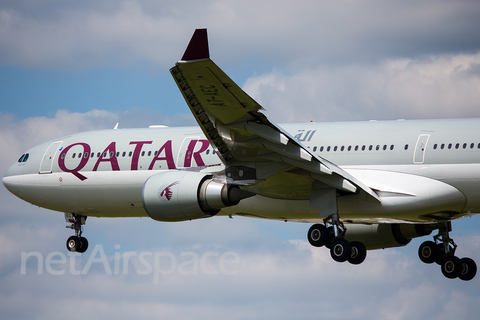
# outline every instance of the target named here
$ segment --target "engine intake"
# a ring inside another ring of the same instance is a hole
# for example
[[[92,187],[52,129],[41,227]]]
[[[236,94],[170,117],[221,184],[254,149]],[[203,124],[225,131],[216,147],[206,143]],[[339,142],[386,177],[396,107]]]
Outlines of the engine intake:
[[[151,176],[145,183],[142,192],[142,201],[147,214],[153,219],[160,221],[182,221],[210,217],[218,213],[222,208],[238,204],[240,200],[254,195],[253,193],[239,189],[238,186],[224,184],[213,180],[211,175],[204,173],[187,171],[169,170]]]

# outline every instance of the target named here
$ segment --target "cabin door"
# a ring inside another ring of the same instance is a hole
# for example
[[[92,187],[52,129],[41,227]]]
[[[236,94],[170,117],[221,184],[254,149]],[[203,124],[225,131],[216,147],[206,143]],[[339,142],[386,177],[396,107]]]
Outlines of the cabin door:
[[[421,134],[418,138],[415,149],[414,154],[414,158],[413,162],[416,164],[420,164],[424,163],[426,149],[428,140],[429,140],[430,135],[428,134]]]

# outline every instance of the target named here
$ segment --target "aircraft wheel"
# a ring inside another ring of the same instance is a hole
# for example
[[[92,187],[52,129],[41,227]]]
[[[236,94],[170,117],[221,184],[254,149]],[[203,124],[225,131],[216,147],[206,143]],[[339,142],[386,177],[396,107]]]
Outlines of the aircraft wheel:
[[[450,279],[453,279],[459,276],[461,271],[462,271],[462,263],[461,263],[459,258],[454,256],[448,256],[450,257],[446,257],[444,262],[441,267],[442,272],[444,276]]]
[[[477,270],[477,267],[475,261],[469,258],[464,258],[460,259],[461,266],[461,270],[459,275],[458,276],[461,280],[468,281],[474,278],[476,274]]]
[[[86,238],[82,237],[80,237],[80,248],[77,248],[77,252],[82,253],[83,253],[87,250],[88,246],[88,242]]]
[[[355,265],[360,264],[365,260],[367,253],[366,246],[362,243],[357,241],[353,241],[350,243],[351,247],[351,253],[349,259],[348,257],[348,262]]]
[[[339,238],[341,239],[335,239],[332,244],[330,251],[331,256],[335,261],[340,262],[345,262],[351,255],[351,246],[350,244],[347,240]]]
[[[325,242],[325,247],[329,249],[331,249],[332,244],[334,239],[334,228],[335,227],[331,226],[327,228],[327,238]]]
[[[439,255],[438,248],[435,242],[431,241],[424,241],[419,248],[418,253],[419,257],[422,262],[430,264],[431,263],[435,262]]]
[[[328,238],[328,233],[327,229],[324,225],[320,224],[313,224],[315,225],[311,226],[308,232],[307,237],[309,242],[312,246],[319,247],[323,246],[326,242]]]
[[[443,243],[439,243],[438,245],[437,243],[437,251],[438,255],[435,261],[436,264],[441,265],[442,265],[444,261],[446,256],[444,251],[444,247]]]
[[[81,244],[80,245],[81,241],[78,236],[70,236],[67,240],[66,245],[67,249],[71,252],[77,252],[78,248],[80,248]]]

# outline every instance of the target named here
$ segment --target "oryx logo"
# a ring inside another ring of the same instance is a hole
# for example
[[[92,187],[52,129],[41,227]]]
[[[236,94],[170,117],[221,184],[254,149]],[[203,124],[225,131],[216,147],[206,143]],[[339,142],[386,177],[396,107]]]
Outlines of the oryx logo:
[[[170,188],[178,184],[179,182],[180,181],[176,181],[167,186],[164,189],[162,185],[159,189],[159,196],[160,200],[163,196],[169,201],[171,200],[173,193]]]

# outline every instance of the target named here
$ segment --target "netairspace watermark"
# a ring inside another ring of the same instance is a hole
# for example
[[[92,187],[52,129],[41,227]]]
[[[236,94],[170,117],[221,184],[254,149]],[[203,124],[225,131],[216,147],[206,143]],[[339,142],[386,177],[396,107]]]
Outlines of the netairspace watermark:
[[[40,252],[21,252],[21,275],[31,272],[36,262],[36,272],[39,276],[45,272],[52,275],[87,275],[92,267],[98,272],[103,272],[107,275],[127,275],[134,271],[137,275],[145,276],[153,275],[153,283],[158,284],[161,277],[175,274],[182,275],[195,275],[199,274],[214,275],[237,275],[240,262],[240,257],[237,253],[230,251],[222,253],[210,251],[201,254],[191,251],[184,251],[177,255],[167,251],[141,251],[115,252],[113,257],[106,255],[102,245],[96,245],[89,253],[88,258],[83,254],[70,252],[66,254],[58,251],[49,253],[46,257]],[[115,250],[120,249],[120,245],[116,245]],[[81,257],[81,261],[75,259]],[[85,265],[81,266],[86,259]],[[30,266],[27,268],[27,261]]]

